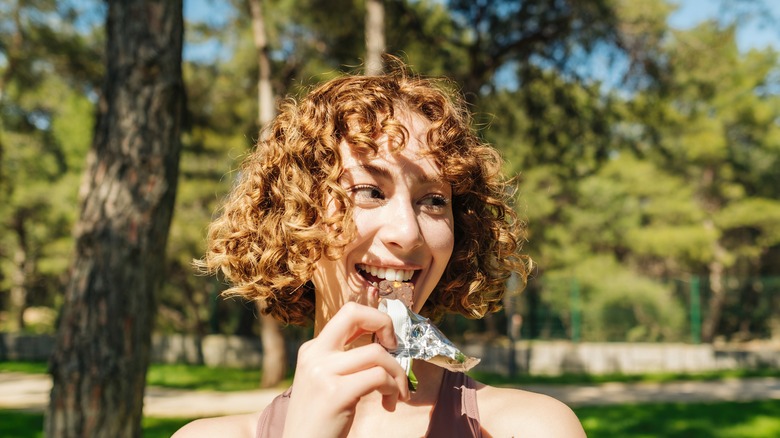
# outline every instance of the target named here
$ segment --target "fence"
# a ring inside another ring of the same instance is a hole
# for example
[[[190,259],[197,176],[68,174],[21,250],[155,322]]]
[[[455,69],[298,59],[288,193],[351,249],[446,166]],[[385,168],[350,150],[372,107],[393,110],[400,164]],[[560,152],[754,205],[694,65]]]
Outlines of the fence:
[[[572,278],[547,280],[539,279],[506,306],[508,333],[517,332],[514,339],[568,340],[575,342],[682,342],[695,344],[714,341],[738,341],[780,339],[780,277],[724,277],[715,289],[707,277],[691,276],[690,278],[648,282],[631,287],[623,285],[624,290],[601,290]],[[513,321],[522,321],[519,329]]]

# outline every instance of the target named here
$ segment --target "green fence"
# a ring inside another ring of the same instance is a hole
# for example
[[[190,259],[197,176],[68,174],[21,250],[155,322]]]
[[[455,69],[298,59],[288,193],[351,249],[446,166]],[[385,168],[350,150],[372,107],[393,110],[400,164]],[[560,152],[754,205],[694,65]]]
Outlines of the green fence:
[[[523,294],[512,299],[506,309],[508,321],[514,313],[521,316],[522,324],[518,338],[528,339],[584,341],[669,342],[701,343],[715,340],[742,341],[780,337],[780,277],[723,277],[713,286],[711,278],[697,276],[646,282],[642,284],[599,288],[572,278],[534,279]]]

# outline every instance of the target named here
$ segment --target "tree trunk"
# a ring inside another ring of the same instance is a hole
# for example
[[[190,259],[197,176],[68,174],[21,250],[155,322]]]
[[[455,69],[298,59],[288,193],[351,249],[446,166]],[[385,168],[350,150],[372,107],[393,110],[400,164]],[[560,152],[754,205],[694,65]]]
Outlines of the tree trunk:
[[[258,125],[262,133],[275,116],[275,97],[271,83],[271,65],[269,55],[269,47],[262,4],[262,0],[248,0],[250,12],[252,17],[252,25],[259,70],[258,85]],[[264,304],[257,301],[257,308],[260,315],[260,326],[263,351],[262,377],[260,384],[264,388],[276,386],[284,379],[287,367],[285,341],[279,322],[272,317],[262,314]]]
[[[24,315],[27,305],[28,288],[27,286],[29,279],[34,273],[33,263],[27,249],[26,242],[21,240],[25,238],[23,234],[19,236],[20,241],[13,256],[13,270],[11,274],[11,285],[9,293],[7,312],[9,321],[8,330],[14,332],[24,330],[25,326]]]
[[[252,22],[254,41],[257,54],[259,72],[258,85],[258,125],[261,130],[269,124],[275,115],[275,110],[274,103],[275,99],[271,83],[271,65],[269,55],[269,51],[267,33],[265,27],[264,15],[262,5],[262,0],[249,0],[249,6],[252,18]]]
[[[721,319],[722,310],[725,304],[726,298],[726,293],[723,281],[724,265],[717,259],[708,264],[709,276],[709,285],[711,293],[708,304],[708,311],[702,325],[702,341],[710,343],[715,339]]]
[[[260,385],[264,388],[269,388],[278,385],[285,377],[287,369],[286,347],[284,337],[279,322],[271,316],[260,313],[261,332],[261,338],[263,353],[262,375]],[[259,312],[262,312],[264,304],[258,300],[257,307]]]
[[[702,325],[702,341],[710,343],[715,339],[721,319],[722,310],[726,301],[726,292],[723,279],[725,268],[723,260],[726,256],[726,250],[717,239],[713,245],[713,259],[708,264],[710,296],[707,308],[708,311]],[[707,220],[704,225],[706,229],[715,231],[715,225],[711,220]]]
[[[385,17],[385,13],[383,0],[366,0],[366,15],[365,30],[366,52],[366,62],[365,73],[368,75],[377,75],[382,73],[384,68],[382,58],[382,56],[386,50],[384,25]]]
[[[52,437],[140,437],[146,371],[150,356],[151,332],[155,316],[156,294],[162,280],[166,242],[173,209],[178,171],[183,95],[181,60],[183,29],[182,0],[109,0],[107,17],[107,68],[103,92],[98,105],[98,114],[92,148],[81,189],[82,203],[80,217],[75,230],[76,252],[61,314],[56,344],[50,363],[53,385],[45,422],[46,435]]]

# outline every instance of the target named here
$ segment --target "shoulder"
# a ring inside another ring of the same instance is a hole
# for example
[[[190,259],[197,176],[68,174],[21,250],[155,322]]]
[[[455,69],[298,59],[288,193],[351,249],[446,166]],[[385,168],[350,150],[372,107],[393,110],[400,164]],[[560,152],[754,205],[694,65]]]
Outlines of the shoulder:
[[[171,438],[193,438],[221,436],[242,437],[253,438],[255,437],[257,425],[260,417],[260,412],[257,413],[208,418],[201,419],[190,422],[177,431]]]
[[[585,433],[579,420],[574,412],[565,404],[551,397],[541,394],[510,388],[500,388],[477,384],[477,395],[481,426],[493,436],[513,436],[553,438],[558,437],[586,437]]]

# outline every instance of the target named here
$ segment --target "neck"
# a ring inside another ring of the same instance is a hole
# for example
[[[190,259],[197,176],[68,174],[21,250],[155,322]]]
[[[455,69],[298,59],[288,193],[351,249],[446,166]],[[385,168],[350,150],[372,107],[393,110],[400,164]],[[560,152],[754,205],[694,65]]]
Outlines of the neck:
[[[439,393],[442,379],[444,373],[444,369],[437,366],[421,360],[414,360],[412,364],[412,368],[418,382],[417,390],[413,392],[409,404],[435,404]]]

